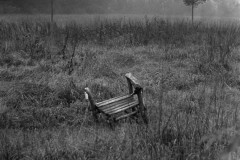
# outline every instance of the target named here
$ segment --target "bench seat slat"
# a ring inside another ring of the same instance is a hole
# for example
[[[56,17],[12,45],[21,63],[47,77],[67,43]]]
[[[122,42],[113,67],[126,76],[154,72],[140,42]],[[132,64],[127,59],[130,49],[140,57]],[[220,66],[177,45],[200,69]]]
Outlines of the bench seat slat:
[[[115,108],[119,106],[127,104],[134,101],[134,98],[132,97],[127,97],[129,98],[121,99],[123,100],[113,102],[100,107],[97,107],[101,110],[107,110],[111,108]]]
[[[103,112],[107,112],[121,107],[122,106],[129,104],[132,102],[133,102],[135,101],[130,99],[128,100],[127,100],[123,102],[117,104],[113,103],[115,104],[107,108],[99,109],[102,110]]]
[[[137,113],[138,111],[137,110],[128,114],[123,115],[116,118],[116,120],[124,119],[124,118],[128,117]]]
[[[114,103],[115,101],[119,101],[124,99],[127,98],[131,97],[133,95],[128,95],[130,94],[123,96],[121,96],[117,97],[109,99],[110,100],[106,100],[95,104],[99,107],[101,107],[107,104]]]
[[[111,115],[117,113],[121,112],[128,109],[138,105],[138,103],[139,102],[136,101],[132,102],[128,104],[122,106],[111,110],[106,111],[106,113]]]

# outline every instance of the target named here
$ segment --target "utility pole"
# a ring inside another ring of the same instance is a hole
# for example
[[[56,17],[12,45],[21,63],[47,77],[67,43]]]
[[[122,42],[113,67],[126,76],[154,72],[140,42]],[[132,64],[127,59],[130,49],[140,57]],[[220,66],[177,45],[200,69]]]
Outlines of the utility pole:
[[[50,32],[51,36],[51,44],[53,41],[53,35],[54,27],[53,29],[54,21],[53,17],[54,13],[54,0],[51,0],[51,23],[50,26],[51,24],[50,29],[51,34]]]
[[[51,0],[51,24],[53,24],[53,19],[54,9],[53,5],[54,7],[54,2],[53,1],[55,0]]]
[[[192,26],[194,22],[194,3],[192,3]]]

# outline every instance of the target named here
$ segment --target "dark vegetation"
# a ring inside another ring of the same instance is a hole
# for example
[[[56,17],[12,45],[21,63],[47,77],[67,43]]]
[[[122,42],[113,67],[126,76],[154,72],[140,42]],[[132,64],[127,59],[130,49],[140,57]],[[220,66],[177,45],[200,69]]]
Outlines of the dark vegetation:
[[[0,106],[0,159],[20,159],[24,158],[39,159],[176,159],[182,160],[189,159],[218,159],[223,151],[231,151],[232,139],[239,131],[239,72],[239,47],[240,27],[236,24],[205,24],[200,22],[192,24],[185,21],[176,21],[172,22],[156,18],[146,18],[142,20],[128,20],[119,18],[110,20],[97,21],[93,24],[85,24],[71,23],[64,25],[55,24],[53,37],[50,37],[50,23],[43,21],[0,22]],[[125,72],[132,72],[142,83],[144,87],[144,99],[147,107],[150,123],[148,127],[127,121],[118,123],[114,131],[105,124],[104,117],[101,122],[96,124],[91,116],[88,105],[84,98],[83,87],[90,87],[95,96],[94,98],[98,101],[126,93],[127,84],[124,78]]]

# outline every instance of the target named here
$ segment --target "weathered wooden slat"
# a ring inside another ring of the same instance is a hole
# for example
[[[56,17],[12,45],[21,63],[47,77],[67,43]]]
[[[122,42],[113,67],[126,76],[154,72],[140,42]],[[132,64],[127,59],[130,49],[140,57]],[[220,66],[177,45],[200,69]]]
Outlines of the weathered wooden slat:
[[[105,109],[106,109],[115,105],[122,104],[130,102],[134,100],[132,97],[127,97],[127,98],[116,101],[103,105],[97,108],[104,110]]]
[[[102,104],[107,103],[110,101],[118,99],[122,97],[129,97],[129,94],[126,95],[120,96],[119,96],[106,100],[96,103],[98,106],[101,106]]]
[[[103,105],[99,107],[98,108],[102,110],[104,110],[110,108],[114,106],[125,105],[123,104],[129,103],[134,101],[134,98],[132,97],[128,97],[117,101],[115,101],[111,103]]]
[[[111,110],[113,110],[120,107],[128,104],[135,101],[133,100],[135,99],[129,99],[124,101],[123,101],[119,103],[119,101],[117,104],[113,103],[113,105],[108,107],[102,108],[100,109],[104,112],[107,112]]]
[[[122,106],[120,107],[122,108],[117,108],[113,110],[107,112],[107,114],[111,115],[119,113],[131,108],[132,108],[138,105],[138,103],[133,103],[135,102]]]
[[[125,95],[127,96],[123,96],[115,98],[110,99],[102,102],[96,103],[96,104],[99,108],[103,106],[108,104],[113,103],[116,101],[119,101],[132,96],[133,95]]]
[[[133,107],[138,105],[138,102],[136,101],[134,102],[132,102],[128,104],[122,106],[113,110],[111,110],[107,112],[106,113],[111,115],[117,113],[121,112],[125,110]]]
[[[116,118],[116,120],[124,119],[124,118],[128,117],[137,113],[138,111],[137,110],[128,114],[123,115]]]
[[[121,105],[117,107],[106,110],[103,112],[110,113],[114,111],[120,110],[126,106],[126,105],[135,104],[134,102],[136,102],[138,105],[138,102],[136,101],[132,101],[132,102],[122,105]]]

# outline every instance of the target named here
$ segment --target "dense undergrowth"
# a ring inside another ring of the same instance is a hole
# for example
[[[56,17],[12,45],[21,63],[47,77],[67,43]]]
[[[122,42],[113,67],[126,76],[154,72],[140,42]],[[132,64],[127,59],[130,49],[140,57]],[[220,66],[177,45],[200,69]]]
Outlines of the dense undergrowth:
[[[221,156],[234,150],[234,146],[238,140],[239,122],[239,88],[240,82],[238,77],[239,71],[239,60],[240,27],[236,24],[224,24],[216,23],[209,24],[198,22],[193,25],[186,21],[169,21],[161,19],[144,17],[145,19],[128,20],[120,18],[98,21],[94,23],[85,24],[71,23],[64,25],[55,24],[53,34],[51,34],[51,25],[46,21],[36,21],[0,22],[0,129],[0,159],[19,159],[23,158],[38,159],[155,159],[217,159]],[[137,124],[133,121],[119,122],[114,130],[110,129],[102,116],[102,121],[97,124],[93,121],[87,102],[84,98],[83,88],[87,86],[91,88],[96,100],[99,101],[122,94],[127,93],[127,84],[124,76],[126,72],[131,72],[141,81],[144,88],[144,101],[148,109],[148,115],[150,122],[148,126]],[[230,154],[237,159],[237,151]],[[233,142],[230,138],[235,138]]]

